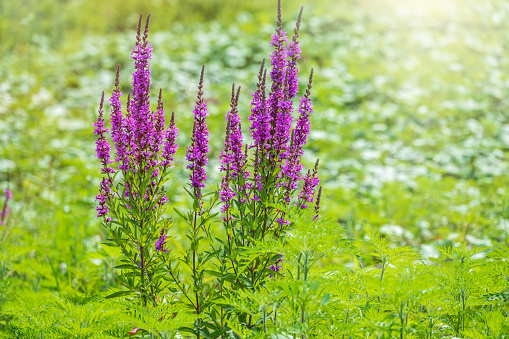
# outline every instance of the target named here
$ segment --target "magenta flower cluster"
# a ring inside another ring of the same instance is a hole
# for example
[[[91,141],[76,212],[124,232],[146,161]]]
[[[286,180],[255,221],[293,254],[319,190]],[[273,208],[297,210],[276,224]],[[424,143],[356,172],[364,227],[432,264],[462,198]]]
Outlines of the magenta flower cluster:
[[[270,57],[270,87],[267,83],[267,70],[263,61],[259,72],[257,88],[252,96],[249,132],[253,141],[251,145],[245,145],[238,108],[240,88],[232,86],[231,107],[226,116],[227,125],[224,146],[220,156],[220,171],[224,173],[218,194],[222,204],[223,221],[232,220],[231,207],[246,203],[252,205],[253,220],[257,220],[263,208],[264,222],[274,223],[261,232],[262,236],[272,227],[276,236],[289,224],[282,207],[270,207],[283,201],[290,208],[292,197],[302,181],[302,189],[297,199],[297,209],[307,208],[315,199],[316,189],[319,183],[317,167],[302,176],[303,167],[301,160],[310,130],[310,116],[314,112],[310,96],[313,74],[312,69],[305,93],[300,99],[295,127],[292,127],[294,110],[293,101],[299,92],[298,61],[301,51],[298,39],[302,13],[301,9],[291,41],[282,26],[281,8],[279,3],[276,33],[270,37],[274,49]],[[156,110],[150,110],[151,83],[150,63],[152,47],[148,40],[149,15],[142,33],[142,17],[140,16],[135,44],[131,54],[135,68],[132,78],[132,93],[127,96],[125,116],[122,101],[123,93],[119,84],[120,66],[117,70],[115,85],[110,98],[110,112],[111,128],[105,127],[104,110],[104,91],[101,100],[98,116],[94,124],[94,134],[98,136],[96,143],[97,158],[101,161],[103,177],[96,197],[98,217],[103,217],[106,223],[112,221],[112,209],[120,201],[141,229],[147,212],[165,204],[168,200],[161,183],[167,169],[172,167],[177,149],[178,130],[173,112],[169,125],[166,125],[162,94],[160,89]],[[204,66],[199,81],[197,99],[193,112],[194,120],[191,143],[186,149],[187,167],[190,171],[190,186],[195,199],[200,201],[207,177],[205,169],[208,163],[209,139],[207,120],[209,115],[203,93]],[[166,236],[163,228],[157,238],[158,231],[153,231],[156,251],[165,251]],[[278,262],[269,269],[279,272],[281,267]],[[114,159],[111,154],[112,147],[107,139],[109,135],[113,143]],[[120,185],[113,187],[115,180],[120,180]],[[252,158],[248,156],[249,150],[254,150]],[[257,208],[261,199],[266,200]],[[314,207],[317,215],[319,206]]]
[[[155,244],[155,247],[156,251],[161,252],[161,251],[167,253],[170,251],[166,248],[165,247],[167,236],[165,232],[165,231],[164,227],[160,232],[160,235],[158,239]]]
[[[206,104],[203,98],[204,66],[202,68],[198,89],[197,100],[193,113],[194,113],[194,120],[192,140],[192,145],[187,148],[186,156],[189,164],[188,164],[187,168],[191,170],[190,181],[191,179],[191,185],[197,198],[201,198],[201,189],[205,187],[205,182],[207,178],[205,168],[208,162],[207,154],[209,150],[208,144],[209,134],[207,126],[207,119],[208,113]]]
[[[269,270],[273,271],[277,273],[281,272],[283,260],[284,255],[280,253],[277,255],[281,256],[276,260],[276,262],[269,267]],[[272,279],[273,275],[273,274],[271,274],[270,276]]]
[[[310,93],[312,82],[313,71],[311,69],[311,73],[305,95],[301,99],[299,107],[299,117],[295,128],[292,133],[289,153],[282,168],[282,176],[286,177],[287,181],[283,181],[283,185],[287,188],[287,193],[285,197],[286,202],[289,203],[290,196],[289,193],[297,188],[298,181],[305,178],[301,178],[302,165],[300,159],[304,152],[303,148],[305,146],[310,129],[310,113],[313,113],[310,97]],[[317,177],[313,184],[313,189],[320,183]]]
[[[319,163],[318,159],[313,170],[308,170],[307,174],[304,179],[303,187],[298,197],[300,202],[298,203],[300,208],[305,208],[309,207],[307,203],[313,203],[316,189],[319,183],[318,172],[318,164]]]
[[[163,204],[168,200],[164,194],[155,194],[156,179],[168,168],[172,167],[175,154],[178,148],[176,140],[178,132],[173,113],[169,126],[165,127],[165,113],[163,108],[162,95],[160,90],[157,110],[150,111],[150,63],[152,48],[148,41],[148,35],[149,15],[147,18],[144,32],[141,31],[142,17],[140,16],[137,33],[137,41],[131,54],[135,69],[132,78],[133,89],[127,100],[127,114],[123,114],[121,98],[123,94],[120,88],[119,81],[120,68],[117,67],[115,86],[110,99],[111,115],[111,132],[105,125],[103,114],[104,92],[101,100],[98,117],[96,120],[94,134],[99,136],[96,142],[96,156],[101,160],[103,177],[96,199],[98,203],[97,209],[98,217],[105,217],[106,222],[112,220],[108,216],[110,200],[112,196],[113,178],[118,171],[122,171],[124,179],[135,173],[140,176],[149,175],[154,179],[145,193],[147,202],[154,198],[159,204]],[[124,198],[135,197],[138,193],[130,182],[125,180],[124,185]],[[110,151],[111,147],[106,137],[109,133],[114,144],[115,156],[115,161],[111,160]],[[158,196],[150,196],[152,193]]]
[[[241,121],[238,112],[238,103],[240,91],[240,87],[235,91],[235,86],[233,83],[231,98],[231,109],[226,115],[227,124],[226,131],[225,146],[219,158],[221,164],[220,169],[221,172],[226,172],[222,180],[221,188],[219,192],[220,199],[223,203],[222,210],[223,214],[230,206],[230,201],[234,196],[238,196],[238,192],[247,192],[252,185],[247,181],[250,173],[247,167],[247,155],[243,147],[243,137],[241,127]],[[238,198],[242,202],[246,201],[246,195]],[[231,185],[237,185],[233,191]]]
[[[220,197],[223,202],[223,214],[229,209],[231,199],[239,192],[251,192],[242,196],[240,203],[246,200],[259,201],[262,188],[270,186],[282,188],[285,203],[290,204],[292,193],[297,190],[299,182],[304,181],[303,190],[298,198],[308,203],[313,201],[316,188],[319,182],[317,173],[309,179],[302,175],[301,159],[310,129],[310,115],[314,112],[310,96],[313,73],[312,69],[306,91],[300,99],[296,126],[292,129],[293,115],[293,99],[297,96],[299,83],[297,62],[300,57],[301,50],[298,39],[302,13],[302,8],[299,14],[293,36],[290,42],[282,25],[281,11],[279,7],[276,33],[271,36],[271,44],[274,48],[270,58],[271,69],[270,74],[271,85],[269,93],[266,92],[267,70],[263,61],[259,72],[257,88],[252,98],[249,130],[254,143],[249,147],[255,149],[251,186],[245,184],[250,173],[245,170],[241,174],[237,174],[238,168],[243,168],[247,158],[242,150],[242,135],[236,105],[227,115],[228,125],[224,151],[221,156],[221,170],[226,172],[221,185]],[[277,174],[274,182],[265,182],[272,177],[272,172]],[[281,224],[288,224],[282,216],[276,219]],[[244,184],[239,185],[239,176],[243,178]],[[305,203],[297,204],[302,208],[308,207]],[[237,184],[236,190],[231,189]],[[250,190],[253,186],[257,189]],[[232,94],[232,104],[234,99]]]

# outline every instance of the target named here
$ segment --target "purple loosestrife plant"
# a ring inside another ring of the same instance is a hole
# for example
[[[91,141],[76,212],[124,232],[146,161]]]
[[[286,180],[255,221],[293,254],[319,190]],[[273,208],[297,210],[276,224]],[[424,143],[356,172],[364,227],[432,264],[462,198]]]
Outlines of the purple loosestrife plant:
[[[288,229],[292,227],[288,213],[299,214],[314,201],[315,191],[318,184],[318,161],[313,170],[308,172],[308,176],[303,176],[301,159],[310,129],[310,117],[312,113],[311,91],[313,75],[312,69],[305,93],[300,98],[297,120],[293,129],[293,100],[298,94],[298,70],[297,61],[300,57],[299,30],[302,17],[302,8],[299,14],[293,36],[289,43],[282,25],[281,6],[279,1],[276,33],[272,35],[271,44],[275,49],[271,55],[270,87],[267,83],[267,72],[264,59],[260,68],[256,92],[252,95],[249,131],[254,142],[243,152],[241,124],[238,114],[239,94],[232,89],[231,109],[227,115],[227,123],[225,145],[220,157],[221,166],[220,170],[224,173],[219,191],[226,237],[222,242],[220,271],[216,272],[217,276],[235,276],[219,283],[230,287],[222,291],[223,295],[235,294],[235,291],[258,291],[265,286],[267,279],[276,278],[282,269],[283,254],[275,252],[264,252],[254,257],[249,249],[270,239],[283,240]],[[257,322],[252,315],[247,314],[239,316],[251,329]],[[217,314],[228,318],[228,305],[224,304]],[[247,150],[251,150],[251,155],[247,156]],[[299,195],[298,187],[302,187]]]
[[[259,245],[288,242],[287,232],[296,224],[290,216],[300,214],[314,202],[318,178],[318,164],[303,177],[301,162],[310,128],[310,119],[313,112],[311,100],[312,70],[305,93],[300,98],[296,120],[293,128],[293,101],[298,95],[298,61],[301,52],[298,39],[302,13],[302,8],[290,43],[282,24],[281,5],[279,1],[276,32],[270,39],[274,50],[270,57],[271,71],[266,70],[264,60],[259,71],[257,88],[252,97],[249,131],[254,141],[249,145],[245,143],[239,111],[240,89],[232,86],[230,109],[226,115],[226,133],[224,147],[219,158],[222,180],[216,192],[206,193],[209,134],[207,124],[208,111],[204,96],[204,66],[201,72],[196,103],[193,111],[194,119],[191,143],[186,153],[190,178],[188,186],[184,188],[193,201],[192,208],[186,213],[173,208],[189,226],[182,256],[175,256],[168,243],[168,229],[172,221],[162,216],[168,199],[164,187],[178,147],[177,142],[178,130],[173,112],[167,128],[161,90],[155,111],[150,107],[150,64],[152,48],[148,41],[148,17],[143,33],[141,16],[138,26],[136,43],[131,54],[135,67],[132,80],[133,92],[128,95],[125,115],[122,106],[122,93],[119,83],[119,67],[110,101],[111,111],[111,128],[106,128],[103,114],[104,92],[95,125],[97,156],[101,163],[103,176],[96,199],[98,203],[97,211],[110,235],[107,244],[119,247],[122,252],[120,280],[127,289],[111,296],[135,295],[144,306],[157,305],[161,293],[172,293],[169,299],[195,314],[195,326],[181,328],[182,332],[192,333],[197,339],[203,336],[209,338],[225,337],[234,323],[249,330],[267,333],[267,306],[262,320],[255,314],[236,308],[227,302],[241,293],[255,295],[283,278],[283,252],[275,248],[257,251]],[[211,234],[211,224],[219,212],[222,216],[223,234]],[[319,218],[320,187],[315,206],[314,220]],[[113,143],[114,160],[110,154],[109,135]],[[212,212],[219,202],[222,208],[216,213]]]
[[[122,93],[119,82],[119,66],[117,70],[115,85],[110,99],[111,115],[111,128],[106,128],[103,114],[104,92],[100,102],[99,115],[94,124],[95,128],[94,133],[99,136],[96,145],[97,158],[101,161],[103,178],[96,199],[98,203],[97,211],[110,235],[106,244],[119,247],[123,254],[120,265],[115,268],[121,269],[120,281],[128,290],[111,295],[132,294],[138,297],[142,305],[157,304],[157,296],[163,289],[163,275],[160,269],[162,264],[155,258],[159,251],[168,252],[164,247],[166,239],[165,231],[172,221],[162,216],[168,200],[164,186],[173,163],[173,158],[178,147],[176,140],[178,133],[173,113],[169,126],[165,126],[165,115],[162,99],[162,91],[160,91],[156,111],[150,110],[150,63],[152,48],[148,41],[149,15],[142,33],[142,16],[140,16],[137,33],[136,43],[131,54],[135,69],[132,79],[133,89],[127,100],[127,108],[124,116],[121,99]],[[115,160],[111,159],[108,135],[112,139],[115,152]]]

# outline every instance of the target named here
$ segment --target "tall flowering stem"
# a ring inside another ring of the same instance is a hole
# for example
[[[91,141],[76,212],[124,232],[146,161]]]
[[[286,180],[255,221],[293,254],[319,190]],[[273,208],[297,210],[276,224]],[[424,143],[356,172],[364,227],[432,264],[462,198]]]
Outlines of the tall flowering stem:
[[[192,145],[188,147],[186,156],[189,164],[188,164],[187,168],[191,170],[190,181],[196,197],[200,199],[201,197],[201,189],[205,188],[205,184],[207,177],[205,170],[208,160],[207,154],[209,150],[208,145],[209,133],[207,127],[207,119],[208,113],[206,104],[203,98],[204,67],[203,65],[201,73],[198,89],[197,99],[194,111],[194,120],[192,141]]]
[[[222,212],[225,213],[230,206],[230,201],[234,196],[238,197],[239,201],[246,202],[248,198],[245,193],[248,192],[250,185],[247,181],[249,176],[249,172],[246,166],[247,162],[246,154],[243,149],[243,140],[240,117],[237,109],[240,91],[240,86],[235,94],[235,86],[233,83],[231,98],[231,109],[226,115],[227,122],[225,143],[225,147],[221,154],[219,159],[221,164],[220,171],[225,173],[222,180],[221,188],[219,192],[220,199],[223,203]]]
[[[99,136],[96,142],[96,151],[97,157],[101,162],[102,166],[101,173],[115,173],[114,169],[108,165],[113,162],[110,159],[110,145],[105,136],[108,132],[108,128],[104,126],[105,123],[103,115],[104,93],[103,91],[98,112],[99,115],[94,124],[95,129],[94,134]]]
[[[311,69],[309,80],[305,95],[301,98],[299,108],[299,114],[296,126],[292,133],[289,153],[282,168],[281,176],[283,177],[282,185],[286,188],[285,201],[288,205],[291,199],[291,195],[297,188],[298,181],[302,179],[301,173],[302,169],[301,158],[304,152],[303,147],[305,146],[310,129],[310,113],[313,113],[310,97],[310,93],[312,85],[313,69]]]
[[[284,253],[263,253],[254,259],[247,249],[272,238],[282,239],[291,225],[288,213],[300,213],[313,202],[315,188],[318,183],[317,165],[303,177],[301,160],[310,130],[310,118],[313,112],[311,98],[313,69],[310,74],[309,82],[304,94],[300,97],[296,122],[293,128],[293,100],[297,97],[299,80],[297,62],[300,57],[301,51],[298,39],[302,16],[302,8],[299,13],[291,42],[282,26],[281,4],[279,0],[277,18],[277,28],[275,34],[271,36],[271,44],[274,49],[270,57],[270,72],[265,67],[265,59],[261,63],[256,89],[252,96],[249,132],[253,141],[246,150],[252,152],[249,156],[243,151],[243,141],[239,112],[239,95],[232,86],[231,108],[226,117],[227,124],[224,148],[220,157],[220,170],[223,174],[219,195],[222,205],[222,219],[225,230],[221,262],[224,264],[220,276],[233,275],[236,279],[230,279],[233,291],[256,291],[264,286],[268,279],[278,279],[282,273]],[[248,328],[255,326],[252,315],[245,314]],[[299,186],[303,193],[299,195]]]
[[[258,78],[257,89],[253,95],[253,99],[251,103],[251,111],[252,113],[249,118],[251,125],[249,129],[254,142],[254,147],[258,148],[261,151],[268,147],[271,134],[270,117],[268,113],[266,98],[266,79],[267,71],[265,68],[265,58],[262,62]]]
[[[299,84],[297,61],[300,57],[301,50],[299,41],[298,41],[300,26],[302,19],[303,7],[301,7],[296,23],[292,40],[287,47],[287,58],[289,58],[288,65],[288,72],[287,70],[288,79],[286,83],[287,87],[286,90],[286,94],[289,99],[296,97],[298,90],[298,82]]]
[[[255,158],[253,166],[254,186],[259,188],[264,187],[263,181],[265,180],[265,164],[261,165],[261,160],[267,158],[267,155],[270,150],[271,126],[270,119],[266,99],[266,81],[267,71],[264,67],[265,63],[265,58],[262,62],[258,78],[257,90],[253,95],[253,99],[251,103],[251,114],[249,118],[251,125],[249,129],[254,142],[255,143],[251,146],[255,148]],[[261,189],[253,191],[253,200],[260,200]]]
[[[269,95],[268,105],[270,120],[270,132],[271,136],[270,143],[272,160],[278,162],[282,159],[287,151],[291,125],[293,119],[291,115],[291,101],[288,100],[289,96],[285,91],[285,87],[287,82],[288,68],[287,52],[285,44],[288,41],[286,33],[282,26],[281,0],[278,4],[277,26],[276,33],[272,36],[271,45],[275,47],[271,57],[271,63],[272,69],[270,73],[270,77],[272,81],[271,91]]]
[[[177,144],[176,140],[178,136],[178,130],[177,126],[175,122],[175,115],[173,111],[170,122],[170,123],[167,129],[164,133],[164,139],[162,155],[161,165],[166,168],[166,167],[171,168],[173,167],[174,156],[178,148],[178,144]]]
[[[210,212],[217,205],[218,194],[203,194],[207,177],[205,169],[208,162],[209,142],[209,133],[207,127],[207,119],[208,113],[203,91],[204,83],[204,67],[202,67],[198,89],[197,100],[193,111],[194,119],[191,145],[187,147],[186,157],[188,162],[187,169],[191,170],[190,179],[190,190],[186,189],[193,202],[193,208],[186,213],[175,209],[189,226],[186,237],[190,242],[190,246],[179,260],[191,272],[189,279],[180,280],[178,270],[178,264],[167,263],[167,269],[177,289],[182,296],[183,302],[198,315],[192,331],[200,339],[202,331],[208,331],[203,318],[203,314],[209,312],[211,301],[217,297],[217,291],[206,284],[207,264],[214,256],[205,254],[199,250],[202,246],[203,239],[207,238],[212,239],[210,232],[210,221],[216,215]],[[213,195],[208,204],[204,203],[205,197]],[[213,253],[217,253],[212,244]]]
[[[295,148],[294,152],[301,156],[303,153],[303,148],[306,144],[310,129],[310,116],[313,112],[313,106],[311,102],[310,95],[312,86],[313,74],[313,69],[311,69],[309,80],[305,95],[301,98],[299,108],[299,115],[296,128],[295,129]]]
[[[110,145],[105,136],[108,131],[109,130],[103,126],[105,122],[103,116],[104,93],[103,91],[98,112],[99,115],[94,124],[95,129],[94,134],[99,136],[96,142],[96,151],[97,157],[101,162],[102,166],[101,173],[106,174],[108,177],[103,177],[100,186],[99,192],[96,196],[96,200],[99,204],[96,209],[98,213],[97,217],[104,217],[107,222],[111,221],[111,218],[106,216],[109,211],[107,206],[107,202],[111,197],[111,174],[115,173],[114,169],[108,165],[112,162],[110,159]]]
[[[140,16],[135,44],[131,54],[135,66],[132,81],[133,91],[128,95],[126,112],[124,116],[121,99],[123,95],[120,85],[120,67],[117,67],[116,78],[110,101],[110,112],[111,129],[105,127],[104,110],[104,91],[101,99],[98,116],[94,124],[94,134],[98,136],[96,143],[96,152],[102,166],[101,172],[103,176],[96,199],[98,201],[97,212],[109,234],[107,244],[120,247],[123,255],[117,268],[121,269],[120,281],[127,291],[138,297],[142,305],[157,304],[157,296],[162,292],[163,286],[160,270],[162,263],[155,258],[169,250],[163,246],[166,241],[166,230],[172,221],[162,215],[169,200],[164,187],[178,147],[177,142],[178,131],[173,113],[169,126],[165,127],[165,113],[160,89],[157,107],[155,111],[150,110],[150,63],[152,48],[148,40],[149,15],[142,30],[142,16]],[[109,135],[113,143],[115,156],[113,161],[110,152]]]

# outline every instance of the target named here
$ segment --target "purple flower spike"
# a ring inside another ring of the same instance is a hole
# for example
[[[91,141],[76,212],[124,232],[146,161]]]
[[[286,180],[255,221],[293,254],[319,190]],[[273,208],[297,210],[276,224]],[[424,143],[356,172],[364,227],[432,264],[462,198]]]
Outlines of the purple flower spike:
[[[317,197],[315,207],[314,206],[315,216],[314,215],[313,220],[318,219],[321,217],[319,213],[320,203],[322,191],[322,186],[320,186]]]
[[[240,86],[235,95],[234,83],[232,87],[231,109],[226,116],[228,122],[226,135],[227,135],[225,142],[225,147],[220,156],[221,167],[219,171],[225,171],[228,164],[229,165],[231,178],[235,180],[241,177],[248,178],[249,172],[245,169],[246,157],[243,151],[243,138],[241,128],[241,123],[237,108],[240,91]]]
[[[314,197],[316,189],[319,183],[318,172],[318,166],[319,160],[316,161],[313,171],[309,170],[305,178],[304,177],[304,182],[302,190],[299,195],[299,204],[298,202],[300,208],[306,208],[309,206],[305,203],[311,203],[314,201]]]
[[[102,173],[114,173],[114,170],[107,165],[113,161],[110,158],[110,146],[109,142],[105,138],[105,133],[108,133],[108,129],[104,127],[103,111],[104,95],[103,91],[100,104],[99,111],[99,116],[93,125],[95,126],[94,134],[100,136],[96,142],[96,156],[100,159],[103,166],[102,169]]]
[[[259,172],[260,161],[265,157],[266,152],[270,150],[271,126],[271,118],[268,111],[266,99],[266,79],[267,71],[264,67],[265,59],[263,59],[258,78],[257,90],[253,95],[253,99],[251,103],[251,110],[252,114],[248,117],[251,123],[249,130],[254,141],[255,153],[254,168],[255,166],[254,175],[255,185],[261,190],[263,186],[262,183],[262,177]],[[259,200],[256,192],[253,198],[256,200]]]
[[[116,161],[121,164],[117,167],[121,170],[128,170],[129,168],[128,148],[129,142],[128,137],[124,131],[126,121],[123,119],[121,97],[124,95],[120,89],[119,82],[120,65],[118,65],[117,70],[114,90],[110,99],[111,114],[110,116],[112,127],[111,134],[115,145]]]
[[[111,163],[109,151],[110,151],[110,144],[106,140],[104,134],[108,132],[108,130],[104,128],[103,109],[104,97],[104,93],[103,91],[99,109],[99,116],[94,124],[95,127],[94,134],[99,135],[99,139],[96,142],[96,147],[97,157],[101,160],[102,166],[102,173],[108,174],[108,178],[103,178],[100,187],[99,192],[96,197],[96,201],[100,201],[96,209],[98,213],[97,217],[104,217],[108,213],[107,202],[110,196],[110,191],[111,181],[109,178],[109,174],[116,172],[107,164]],[[105,220],[110,221],[109,217]]]
[[[205,188],[205,183],[207,176],[204,168],[208,162],[207,154],[209,150],[208,144],[209,134],[207,127],[207,118],[208,114],[206,104],[202,97],[203,95],[204,66],[203,65],[199,83],[197,99],[194,111],[194,123],[193,130],[192,145],[188,147],[186,156],[189,163],[187,168],[193,170],[190,176],[191,186],[194,190],[196,197],[200,199],[201,197],[201,188]]]
[[[299,83],[298,74],[297,61],[300,57],[301,50],[299,41],[298,41],[300,25],[302,19],[303,7],[301,7],[299,14],[297,19],[296,26],[292,40],[287,47],[287,57],[290,59],[288,63],[288,72],[287,91],[289,99],[296,97],[298,90],[298,81]]]
[[[271,55],[271,61],[272,69],[270,74],[272,82],[271,91],[268,102],[270,118],[272,129],[271,133],[272,137],[272,145],[277,162],[285,157],[288,149],[288,142],[290,138],[290,130],[292,121],[291,110],[291,101],[288,100],[288,95],[284,93],[287,81],[287,53],[284,45],[287,41],[286,33],[282,27],[281,4],[279,0],[278,7],[278,17],[276,34],[272,35],[271,45],[276,48]]]
[[[251,111],[252,113],[249,118],[251,125],[249,129],[254,142],[254,146],[258,148],[261,151],[269,146],[270,134],[271,127],[270,122],[270,117],[267,110],[266,101],[266,70],[264,67],[265,59],[263,59],[258,78],[257,90],[253,95],[253,99],[251,103]]]
[[[230,174],[229,165],[227,165],[226,172],[225,176],[222,179],[221,183],[221,187],[219,191],[219,198],[223,204],[221,208],[221,212],[225,215],[222,219],[223,221],[227,221],[231,218],[230,217],[227,212],[230,206],[231,199],[234,197],[234,192],[231,190],[230,185]]]
[[[301,178],[302,165],[300,162],[301,157],[304,153],[303,148],[305,146],[310,129],[310,122],[309,117],[312,112],[312,104],[310,98],[310,92],[312,85],[313,70],[312,68],[305,96],[301,98],[299,109],[299,116],[295,130],[292,131],[289,155],[285,162],[282,172],[286,180],[282,185],[287,188],[285,199],[288,204],[290,202],[291,194],[297,187],[297,183]]]
[[[300,161],[300,156],[296,149],[295,140],[295,131],[292,130],[289,156],[286,160],[282,168],[281,176],[282,180],[282,186],[286,188],[285,199],[286,203],[290,203],[291,197],[292,192],[297,188],[297,183],[299,179],[301,179],[300,173],[302,168]]]
[[[294,139],[295,151],[301,156],[303,153],[303,148],[306,143],[309,134],[310,128],[310,122],[309,118],[311,113],[313,113],[312,105],[310,97],[310,93],[312,86],[313,73],[313,69],[311,69],[309,80],[305,95],[301,99],[299,107],[299,115],[296,128],[295,129],[295,141]]]
[[[166,135],[165,120],[165,113],[162,100],[162,89],[160,89],[158,99],[158,103],[157,108],[155,112],[151,117],[153,124],[153,128],[154,128],[149,136],[149,141],[147,156],[147,169],[158,165],[157,157],[160,152],[161,146]],[[157,171],[152,172],[156,177]]]
[[[111,113],[111,135],[115,149],[115,165],[122,173],[119,184],[124,188],[122,193],[113,190],[113,175],[116,171],[113,166],[107,165],[113,162],[110,158],[110,145],[106,140],[105,136],[108,132],[103,117],[104,92],[101,100],[99,115],[94,124],[95,128],[94,133],[99,136],[96,145],[97,156],[102,162],[102,173],[106,175],[102,182],[96,199],[99,203],[97,209],[99,217],[105,217],[107,221],[112,220],[107,217],[109,205],[114,194],[127,199],[133,199],[138,198],[143,190],[145,210],[154,202],[151,208],[156,209],[155,204],[162,206],[168,201],[168,197],[156,187],[160,179],[164,175],[167,168],[172,167],[175,153],[178,147],[176,140],[178,133],[173,114],[169,127],[165,128],[165,113],[162,100],[162,90],[159,91],[158,105],[155,111],[150,111],[150,63],[152,48],[148,41],[148,29],[150,16],[147,16],[144,31],[142,31],[142,16],[140,16],[137,32],[137,41],[131,54],[135,69],[132,79],[133,90],[127,99],[127,113],[123,116],[121,99],[123,95],[119,82],[120,70],[117,66],[115,85],[110,99]],[[150,177],[149,185],[144,189],[132,183],[139,179],[144,181],[146,177]],[[124,202],[125,206],[130,209],[129,205]]]
[[[127,130],[129,130],[130,138],[130,153],[136,160],[138,164],[150,157],[150,153],[147,149],[154,134],[154,116],[150,111],[150,104],[149,100],[150,88],[150,62],[152,50],[152,46],[148,42],[148,30],[150,15],[147,16],[144,33],[141,35],[142,19],[141,14],[137,32],[137,41],[130,56],[134,60],[135,70],[133,74],[133,91],[129,101]]]
[[[99,192],[96,196],[95,201],[99,201],[99,205],[96,208],[96,209],[98,213],[97,217],[102,217],[106,216],[109,211],[108,206],[108,201],[106,201],[110,199],[111,190],[110,192],[111,180],[107,178],[103,178],[101,182]],[[110,221],[112,219],[108,217],[107,216],[106,221]]]
[[[174,112],[172,112],[170,123],[165,133],[165,139],[163,147],[162,156],[163,160],[161,161],[161,165],[164,166],[173,167],[174,156],[178,148],[178,144],[177,144],[176,140],[178,136],[178,130],[177,126],[175,122]]]
[[[279,99],[283,97],[283,92],[285,80],[285,70],[287,65],[286,54],[286,50],[284,44],[288,41],[286,33],[282,26],[281,1],[279,0],[278,3],[278,13],[277,26],[276,33],[271,36],[271,45],[275,47],[275,49],[271,55],[271,61],[272,69],[270,74],[272,82],[272,87],[271,89],[274,95],[276,96],[275,99]]]
[[[219,197],[224,206],[221,207],[221,211],[223,214],[227,214],[230,204],[231,199],[234,197],[234,193],[231,189],[230,184],[230,178],[231,180],[230,171],[231,158],[229,152],[231,145],[231,116],[227,114],[228,119],[227,122],[225,142],[225,149],[221,152],[220,159],[219,158],[221,164],[220,171],[226,171],[226,172],[222,179],[221,183],[221,187],[219,191]],[[225,221],[229,220],[229,216],[227,215],[223,217],[224,222]],[[234,99],[234,88],[232,88],[232,104]]]
[[[226,213],[232,197],[238,195],[230,189],[230,181],[239,182],[238,178],[248,178],[249,172],[246,168],[246,154],[243,150],[243,138],[241,128],[241,122],[239,117],[237,108],[240,91],[240,86],[235,95],[235,84],[233,84],[231,98],[231,110],[226,114],[227,121],[225,147],[221,154],[219,159],[221,164],[220,171],[227,171],[222,180],[220,192],[219,191],[220,198],[223,203],[222,212]],[[244,191],[249,187],[246,182],[243,187],[237,187],[237,190]]]
[[[165,246],[167,237],[165,233],[165,229],[163,228],[160,233],[160,236],[158,240],[156,241],[155,246],[156,251],[160,252],[162,251],[166,253],[170,252],[169,251],[168,249],[164,248]]]

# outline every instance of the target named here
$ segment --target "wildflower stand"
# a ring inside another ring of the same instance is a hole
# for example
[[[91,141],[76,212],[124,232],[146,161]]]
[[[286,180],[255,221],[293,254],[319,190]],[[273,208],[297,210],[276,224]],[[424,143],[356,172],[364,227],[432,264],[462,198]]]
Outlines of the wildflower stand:
[[[271,56],[270,90],[267,94],[267,70],[263,61],[259,72],[257,88],[251,103],[250,128],[253,144],[244,144],[238,108],[241,88],[232,87],[230,110],[226,115],[227,124],[224,148],[220,156],[220,171],[224,173],[218,192],[202,194],[207,177],[205,170],[208,160],[207,107],[203,97],[204,66],[201,73],[194,115],[192,145],[187,148],[188,167],[191,171],[189,189],[185,188],[193,202],[193,209],[186,213],[174,209],[189,225],[188,237],[191,246],[180,256],[174,256],[167,243],[167,231],[172,221],[162,216],[168,199],[164,187],[178,146],[176,140],[178,133],[173,112],[169,126],[165,128],[165,117],[160,89],[157,110],[150,111],[150,61],[152,48],[148,41],[149,15],[142,35],[142,16],[139,21],[136,44],[131,55],[134,61],[133,90],[127,100],[127,114],[123,117],[118,67],[115,86],[111,98],[111,134],[104,124],[103,111],[104,92],[96,122],[97,156],[101,161],[103,177],[97,199],[99,203],[97,211],[110,235],[107,245],[119,247],[122,252],[120,280],[127,290],[114,293],[109,297],[134,295],[144,307],[156,306],[160,296],[170,292],[177,295],[185,310],[197,316],[194,326],[180,328],[198,337],[217,338],[232,330],[231,326],[234,320],[250,331],[267,333],[268,309],[264,306],[262,319],[256,319],[251,313],[231,307],[227,302],[242,292],[248,300],[264,290],[268,282],[277,280],[281,276],[284,254],[270,250],[256,252],[251,250],[270,241],[284,241],[286,233],[292,228],[291,216],[299,215],[313,203],[318,183],[318,160],[313,170],[303,177],[301,160],[309,131],[312,104],[310,98],[313,70],[304,95],[300,99],[296,127],[292,128],[293,100],[298,94],[298,61],[301,51],[298,39],[303,9],[299,13],[293,36],[289,43],[282,25],[281,6],[279,2],[276,32],[271,41],[274,50]],[[226,235],[222,237],[210,233],[210,225],[218,213],[211,212],[220,200],[222,220]],[[110,160],[110,145],[106,138],[108,132],[115,144],[115,160]],[[201,253],[202,243],[209,239],[210,250]],[[186,277],[180,270],[180,265],[186,266],[191,275]],[[301,180],[303,184],[297,198],[293,199]],[[314,218],[318,218],[318,195]],[[216,278],[218,284],[213,284],[208,276]],[[304,307],[300,322],[305,322]],[[209,204],[203,201],[210,196]]]

